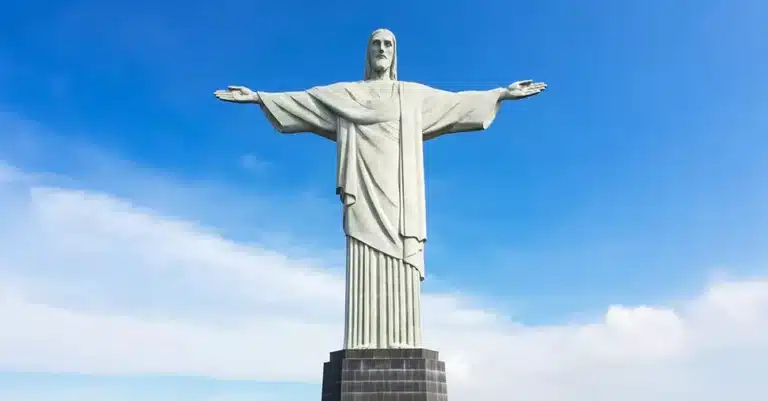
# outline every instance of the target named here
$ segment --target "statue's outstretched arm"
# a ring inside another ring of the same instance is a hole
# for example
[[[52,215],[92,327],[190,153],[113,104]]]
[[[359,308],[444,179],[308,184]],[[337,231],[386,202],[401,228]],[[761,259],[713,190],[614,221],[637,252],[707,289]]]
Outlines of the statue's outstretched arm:
[[[285,92],[277,93],[257,92],[243,86],[230,86],[226,89],[214,91],[214,96],[223,101],[245,104],[258,104],[276,130],[282,133],[296,133],[311,132],[328,139],[335,140],[336,136],[336,116],[326,107],[310,95],[307,91]]]
[[[424,140],[430,140],[446,134],[483,130],[489,127],[491,123],[495,118],[500,102],[506,100],[518,100],[539,94],[546,89],[547,85],[543,83],[535,83],[531,80],[517,81],[505,88],[500,88],[483,91],[473,91],[451,92],[426,88],[421,89],[424,94],[422,105],[422,130]]]

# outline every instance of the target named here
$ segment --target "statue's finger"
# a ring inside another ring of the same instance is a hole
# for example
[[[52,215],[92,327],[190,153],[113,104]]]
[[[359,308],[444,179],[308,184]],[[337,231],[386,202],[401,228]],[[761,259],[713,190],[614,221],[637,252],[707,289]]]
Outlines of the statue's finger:
[[[534,81],[529,79],[527,80],[519,81],[518,84],[523,86],[527,86],[532,84],[533,82]]]

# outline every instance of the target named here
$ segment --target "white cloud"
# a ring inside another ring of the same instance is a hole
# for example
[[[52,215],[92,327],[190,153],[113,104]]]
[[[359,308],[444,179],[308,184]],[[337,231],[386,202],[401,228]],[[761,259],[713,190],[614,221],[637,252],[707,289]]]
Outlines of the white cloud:
[[[276,251],[234,242],[193,222],[175,220],[105,193],[48,186],[36,180],[0,180],[0,305],[0,371],[69,372],[92,374],[180,374],[261,380],[318,381],[327,353],[340,347],[343,292],[343,273]],[[501,313],[476,307],[467,299],[455,294],[424,294],[425,345],[439,350],[448,367],[451,399],[459,400],[616,400],[760,400],[768,389],[762,378],[768,370],[768,317],[768,280],[716,281],[697,298],[670,306],[609,306],[605,314],[594,322],[530,327],[510,322]],[[28,174],[3,166],[1,177],[20,177]]]

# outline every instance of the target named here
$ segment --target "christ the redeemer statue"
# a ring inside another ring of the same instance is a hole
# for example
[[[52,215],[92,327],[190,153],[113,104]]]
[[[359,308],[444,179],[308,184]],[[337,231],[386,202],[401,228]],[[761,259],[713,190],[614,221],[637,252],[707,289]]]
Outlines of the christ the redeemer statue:
[[[343,226],[347,241],[346,272],[345,349],[376,348],[417,348],[421,342],[420,289],[424,274],[424,247],[426,239],[425,194],[423,159],[423,142],[445,134],[486,129],[494,119],[501,101],[526,98],[542,92],[547,85],[530,81],[519,81],[507,87],[484,91],[447,92],[412,82],[399,81],[397,71],[397,45],[392,31],[382,29],[374,31],[368,42],[364,81],[338,83],[295,92],[273,93],[254,91],[240,85],[214,92],[217,98],[230,102],[259,104],[273,126],[281,133],[311,132],[336,142],[338,163],[336,190],[343,204]]]

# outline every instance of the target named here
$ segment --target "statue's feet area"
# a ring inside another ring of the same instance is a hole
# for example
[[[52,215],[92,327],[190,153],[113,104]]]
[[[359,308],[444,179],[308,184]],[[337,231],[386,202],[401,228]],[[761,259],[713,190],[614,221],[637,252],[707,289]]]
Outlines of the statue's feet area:
[[[406,344],[393,344],[387,348],[392,349],[417,349],[419,348]],[[365,350],[376,349],[376,348],[372,346],[367,344],[363,344],[354,348],[348,348],[347,350],[355,349],[356,350]]]
[[[426,349],[411,348],[409,349],[350,349],[332,352],[329,361],[324,364],[322,392],[322,401],[447,401],[445,366],[444,362],[438,360],[438,352]]]

